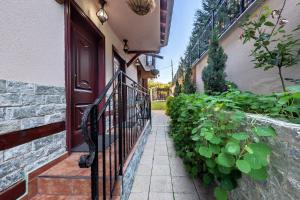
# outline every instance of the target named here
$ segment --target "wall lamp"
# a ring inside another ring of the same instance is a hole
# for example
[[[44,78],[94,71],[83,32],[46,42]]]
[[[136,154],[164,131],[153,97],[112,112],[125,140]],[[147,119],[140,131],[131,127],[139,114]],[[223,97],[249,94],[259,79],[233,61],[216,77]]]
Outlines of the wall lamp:
[[[101,6],[101,7],[97,13],[96,14],[102,24],[103,25],[107,20],[108,22],[108,17],[107,13],[104,8],[105,4],[107,3],[106,0],[99,0],[99,2]]]
[[[129,51],[128,40],[126,39],[123,40],[124,44],[124,47],[123,48],[124,52],[128,53],[127,52]]]

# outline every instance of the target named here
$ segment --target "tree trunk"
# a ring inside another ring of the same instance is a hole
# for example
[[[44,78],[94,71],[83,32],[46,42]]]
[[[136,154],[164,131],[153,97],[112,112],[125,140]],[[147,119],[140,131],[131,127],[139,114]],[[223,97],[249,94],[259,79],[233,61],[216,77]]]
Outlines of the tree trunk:
[[[284,81],[282,74],[282,69],[281,71],[282,66],[278,66],[279,74],[282,86],[284,92],[286,92],[286,89]]]

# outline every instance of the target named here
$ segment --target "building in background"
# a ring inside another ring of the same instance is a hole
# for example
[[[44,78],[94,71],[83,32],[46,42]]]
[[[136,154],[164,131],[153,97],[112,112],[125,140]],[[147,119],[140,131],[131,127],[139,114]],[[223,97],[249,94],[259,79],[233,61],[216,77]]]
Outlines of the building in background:
[[[240,27],[243,17],[250,15],[250,18],[255,18],[264,6],[268,6],[272,9],[281,9],[283,1],[279,0],[249,0],[247,1],[235,1],[239,7],[236,12],[230,14],[224,22],[218,22],[219,17],[218,12],[222,11],[227,1],[221,1],[220,5],[216,10],[214,17],[209,20],[207,24],[206,29],[202,30],[201,36],[195,45],[190,56],[192,71],[192,78],[197,88],[197,92],[204,92],[204,85],[202,79],[202,70],[207,66],[208,52],[207,52],[210,34],[212,29],[211,25],[213,19],[215,25],[219,25],[221,27],[220,34],[220,43],[228,57],[225,70],[227,75],[226,79],[236,84],[241,91],[249,91],[260,94],[265,94],[282,91],[281,82],[278,73],[278,69],[276,68],[265,71],[262,69],[256,69],[254,64],[250,55],[253,45],[249,43],[243,45],[243,41],[240,38],[242,31]],[[288,32],[290,32],[299,25],[300,11],[299,1],[295,0],[289,0],[286,4],[285,8],[282,14],[289,22],[285,25]],[[286,85],[293,85],[298,82],[289,80],[299,80],[300,76],[300,68],[298,63],[297,65],[283,69],[283,75],[286,79]],[[300,38],[299,32],[298,31],[296,37]]]

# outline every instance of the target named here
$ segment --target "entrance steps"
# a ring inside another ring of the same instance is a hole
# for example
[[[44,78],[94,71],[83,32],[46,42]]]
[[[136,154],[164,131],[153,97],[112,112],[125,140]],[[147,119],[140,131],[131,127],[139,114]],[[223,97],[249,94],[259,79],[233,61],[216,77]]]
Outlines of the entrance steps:
[[[91,200],[91,169],[79,168],[78,163],[79,158],[84,153],[73,153],[65,159],[41,174],[37,177],[34,183],[29,184],[29,190],[35,191],[35,195],[27,199],[38,200]],[[107,200],[111,199],[116,200],[120,199],[120,181],[115,181],[116,173],[114,164],[113,155],[111,161],[108,160],[108,155],[106,157],[106,176],[105,176]],[[102,157],[101,152],[99,152],[99,200],[103,199],[103,176]],[[114,197],[110,198],[110,191],[113,191],[113,196]],[[106,154],[110,154],[107,149]]]

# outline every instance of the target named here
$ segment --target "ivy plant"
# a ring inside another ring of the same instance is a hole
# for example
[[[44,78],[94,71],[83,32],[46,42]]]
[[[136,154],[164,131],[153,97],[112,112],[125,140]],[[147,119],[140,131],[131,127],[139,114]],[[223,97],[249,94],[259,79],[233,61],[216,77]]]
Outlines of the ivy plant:
[[[286,88],[282,71],[283,67],[291,67],[299,62],[299,39],[295,38],[293,32],[298,31],[300,27],[296,27],[293,31],[288,33],[286,30],[287,19],[283,17],[283,13],[287,0],[284,0],[281,8],[277,10],[272,10],[268,7],[264,7],[260,15],[255,19],[247,19],[242,25],[243,33],[241,37],[244,43],[250,42],[254,41],[254,49],[250,52],[254,59],[254,63],[256,68],[263,68],[264,70],[268,70],[272,68],[277,67],[282,86],[284,92],[287,91]]]

